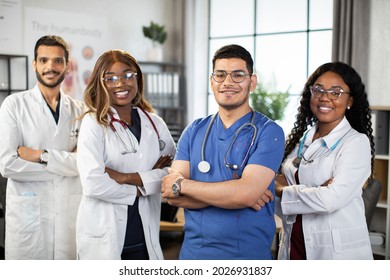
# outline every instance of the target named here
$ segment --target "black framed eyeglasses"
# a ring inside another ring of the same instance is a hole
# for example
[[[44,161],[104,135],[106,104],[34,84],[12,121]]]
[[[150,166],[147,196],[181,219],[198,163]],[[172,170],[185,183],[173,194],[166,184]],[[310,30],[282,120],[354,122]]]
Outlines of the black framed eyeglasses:
[[[250,76],[252,75],[241,70],[237,70],[229,72],[224,71],[220,70],[217,70],[211,74],[215,82],[220,83],[224,82],[227,76],[230,75],[231,79],[236,83],[240,83],[243,82],[246,76]]]
[[[333,87],[329,89],[325,89],[321,86],[316,85],[308,87],[310,88],[311,95],[315,98],[321,98],[325,93],[329,99],[332,100],[336,100],[344,93],[349,94],[349,92],[344,91],[342,88],[338,87]]]
[[[108,75],[105,77],[103,77],[103,79],[107,87],[117,87],[119,84],[121,80],[123,84],[130,85],[133,81],[133,77],[134,77],[138,74],[136,73],[128,72],[121,75]]]

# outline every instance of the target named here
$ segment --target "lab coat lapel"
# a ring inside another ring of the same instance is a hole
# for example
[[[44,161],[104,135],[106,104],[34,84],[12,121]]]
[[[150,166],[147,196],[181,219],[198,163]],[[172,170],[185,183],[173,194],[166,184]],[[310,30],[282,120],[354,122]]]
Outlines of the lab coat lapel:
[[[40,108],[40,116],[37,116],[37,118],[42,118],[42,115],[45,119],[45,121],[46,125],[50,131],[54,133],[54,132],[56,128],[56,124],[53,116],[48,106],[46,101],[43,96],[38,86],[38,84],[36,84],[36,85],[33,89],[33,94],[35,101],[39,104]]]
[[[60,106],[59,110],[60,110],[59,118],[57,126],[57,132],[61,130],[64,125],[64,124],[68,123],[68,120],[70,116],[71,112],[70,103],[69,99],[64,96],[64,94],[61,88],[60,95],[61,95],[60,102]]]

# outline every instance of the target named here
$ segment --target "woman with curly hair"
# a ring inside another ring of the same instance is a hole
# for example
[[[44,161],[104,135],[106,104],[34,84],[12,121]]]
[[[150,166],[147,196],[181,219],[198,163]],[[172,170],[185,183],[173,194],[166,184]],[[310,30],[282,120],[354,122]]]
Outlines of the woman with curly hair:
[[[138,63],[130,54],[122,50],[109,50],[98,58],[85,92],[84,99],[88,109],[83,118],[84,124],[80,127],[77,162],[83,189],[83,195],[77,216],[77,251],[79,259],[137,259],[163,259],[159,238],[161,198],[161,178],[167,174],[166,167],[170,164],[175,153],[175,144],[165,122],[153,112],[153,108],[144,97],[143,86],[143,75]]]
[[[283,223],[278,259],[373,259],[365,216],[365,211],[362,196],[362,188],[367,180],[373,179],[374,145],[371,124],[371,113],[365,87],[359,74],[350,66],[341,62],[334,62],[321,65],[308,79],[302,93],[296,121],[287,141],[280,174],[276,177],[277,210]]]

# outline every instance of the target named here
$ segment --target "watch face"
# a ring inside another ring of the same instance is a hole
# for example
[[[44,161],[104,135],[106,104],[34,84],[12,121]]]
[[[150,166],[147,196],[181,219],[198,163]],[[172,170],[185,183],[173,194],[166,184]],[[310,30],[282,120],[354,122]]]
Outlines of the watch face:
[[[44,152],[41,156],[41,160],[44,162],[48,162],[49,156],[50,155],[46,152]]]
[[[180,191],[179,187],[177,183],[174,183],[172,186],[172,193],[176,196],[178,196]]]

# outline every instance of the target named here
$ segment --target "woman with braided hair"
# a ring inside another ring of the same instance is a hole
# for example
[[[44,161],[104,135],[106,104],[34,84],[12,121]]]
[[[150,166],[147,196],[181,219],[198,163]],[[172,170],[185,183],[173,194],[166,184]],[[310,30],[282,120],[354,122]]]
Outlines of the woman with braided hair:
[[[373,259],[365,216],[364,204],[362,197],[362,188],[367,180],[372,180],[374,156],[374,144],[371,125],[371,113],[365,87],[359,74],[350,66],[341,62],[334,62],[321,65],[308,79],[302,93],[296,121],[286,143],[285,152],[280,171],[276,179],[277,211],[283,222],[278,259]]]

